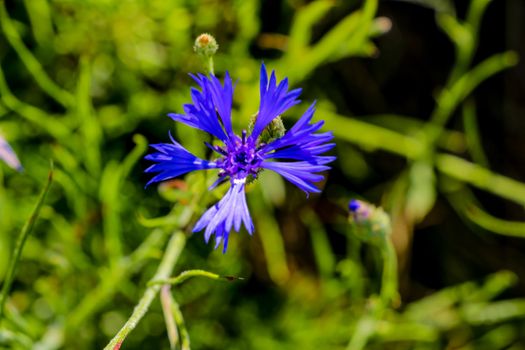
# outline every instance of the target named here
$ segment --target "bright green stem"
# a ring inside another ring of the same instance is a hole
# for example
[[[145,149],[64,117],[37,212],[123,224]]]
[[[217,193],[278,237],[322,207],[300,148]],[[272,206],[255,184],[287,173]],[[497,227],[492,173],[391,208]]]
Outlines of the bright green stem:
[[[209,74],[214,75],[214,63],[213,56],[209,56],[206,58],[207,62],[208,70]]]
[[[5,5],[4,0],[0,0],[0,25],[7,40],[19,56],[22,61],[40,87],[50,96],[65,107],[73,106],[74,99],[71,94],[54,83],[45,72],[40,63],[33,55],[23,42],[12,21],[7,12]]]
[[[190,350],[190,340],[189,333],[186,327],[182,313],[180,310],[178,303],[176,303],[173,299],[171,306],[175,321],[179,330],[180,330],[181,340],[181,350]]]
[[[485,190],[498,196],[512,200],[521,205],[525,205],[525,186],[520,182],[494,173],[487,169],[458,157],[451,155],[441,154],[436,156],[436,166],[439,171],[453,178],[473,185],[481,189]]]
[[[463,119],[463,124],[465,132],[465,137],[469,151],[475,163],[485,167],[489,166],[488,160],[483,150],[481,136],[479,130],[475,105],[475,102],[472,100],[467,100],[463,105],[462,113]]]
[[[491,232],[507,236],[518,237],[525,238],[525,222],[521,221],[511,221],[498,218],[485,211],[477,202],[473,194],[466,186],[462,186],[461,188],[450,193],[447,197],[458,213],[460,213],[477,225]]]
[[[4,312],[5,302],[6,302],[10,287],[13,281],[20,258],[23,249],[27,238],[32,230],[49,189],[53,178],[53,165],[51,162],[51,167],[46,184],[40,195],[36,205],[30,217],[23,227],[16,244],[13,256],[10,260],[10,262],[7,273],[0,296],[0,320],[1,322]]]
[[[425,149],[424,143],[419,139],[355,119],[351,119],[326,110],[321,109],[317,111],[325,117],[325,124],[327,129],[333,130],[335,136],[341,139],[358,144],[364,148],[370,150],[380,149],[403,156],[411,160],[420,158]],[[447,154],[437,154],[435,158],[435,164],[438,171],[453,178],[520,204],[525,204],[525,184],[501,175],[496,174],[485,168],[453,155]]]
[[[164,279],[153,280],[148,283],[148,286],[169,284],[170,285],[177,285],[182,283],[188,279],[194,277],[203,277],[215,280],[228,280],[230,281],[236,279],[240,279],[240,278],[228,276],[223,276],[204,270],[194,269],[196,270],[188,270],[183,272],[177,276],[172,278]]]
[[[396,303],[399,300],[398,291],[397,258],[394,246],[390,238],[386,238],[381,249],[383,263],[382,282],[380,294],[382,303],[386,307]]]
[[[170,285],[177,285],[182,283],[188,279],[194,277],[203,277],[215,280],[226,280],[230,281],[239,278],[227,276],[223,276],[203,270],[189,270],[183,272],[174,278],[153,280],[148,283],[148,287],[161,285],[161,302],[171,349],[175,349],[179,338],[179,334],[177,328],[180,330],[181,340],[181,350],[190,350],[190,339],[185,324],[184,319],[179,307],[170,292]]]
[[[104,349],[107,350],[114,350],[119,349],[122,343],[130,332],[133,330],[143,317],[157,294],[161,290],[161,285],[156,284],[148,287],[144,293],[143,297],[139,301],[130,317],[121,329]],[[167,279],[172,273],[174,267],[185,245],[186,238],[183,232],[179,231],[172,235],[167,247],[164,255],[155,275],[152,280],[158,280]]]

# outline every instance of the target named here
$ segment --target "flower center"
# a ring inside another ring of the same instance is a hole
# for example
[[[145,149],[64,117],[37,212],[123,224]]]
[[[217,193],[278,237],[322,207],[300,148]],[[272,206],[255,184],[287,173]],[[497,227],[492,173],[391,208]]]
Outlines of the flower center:
[[[250,175],[256,177],[260,169],[260,165],[263,159],[259,154],[257,147],[254,142],[246,138],[246,131],[243,131],[242,138],[237,138],[227,143],[226,147],[220,149],[225,156],[217,161],[221,169],[219,177],[229,176],[232,180],[243,179]]]

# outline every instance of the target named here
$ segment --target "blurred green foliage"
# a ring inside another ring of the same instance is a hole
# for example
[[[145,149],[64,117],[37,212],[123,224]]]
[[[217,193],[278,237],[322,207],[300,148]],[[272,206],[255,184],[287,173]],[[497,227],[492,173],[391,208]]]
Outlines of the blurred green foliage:
[[[497,53],[474,65],[480,27],[489,0],[472,0],[464,18],[459,18],[448,1],[416,1],[436,10],[436,23],[455,46],[456,58],[446,82],[435,95],[435,107],[424,123],[410,116],[388,115],[349,117],[338,111],[336,87],[319,87],[317,118],[326,120],[325,129],[334,131],[338,145],[336,170],[344,179],[332,182],[329,175],[324,195],[306,199],[276,175],[265,172],[248,191],[249,204],[256,227],[255,237],[234,234],[226,256],[206,245],[198,234],[186,241],[184,233],[205,208],[224,193],[224,188],[206,192],[213,175],[195,174],[160,185],[157,192],[144,188],[142,157],[149,142],[167,140],[167,129],[175,129],[178,140],[198,155],[206,156],[203,133],[173,123],[163,115],[189,101],[190,73],[205,70],[192,49],[194,38],[202,32],[214,33],[221,48],[215,57],[215,73],[220,77],[227,69],[237,81],[235,97],[234,127],[244,128],[258,106],[258,69],[262,59],[282,77],[287,76],[293,85],[316,84],[308,78],[321,67],[352,57],[374,57],[378,52],[374,39],[391,30],[390,20],[377,16],[378,0],[339,2],[326,0],[282,2],[289,19],[281,34],[264,32],[259,1],[105,0],[0,0],[0,131],[15,148],[26,170],[22,175],[0,165],[0,276],[5,276],[14,251],[15,238],[31,212],[47,177],[49,158],[56,162],[55,179],[32,235],[28,237],[0,326],[0,347],[17,349],[102,348],[122,327],[145,291],[151,307],[124,343],[123,348],[168,348],[174,336],[173,324],[166,330],[160,303],[153,300],[161,285],[146,286],[153,277],[167,279],[176,261],[175,272],[196,268],[246,279],[224,282],[196,278],[171,288],[174,297],[164,295],[183,340],[187,328],[193,349],[443,349],[523,349],[525,299],[499,297],[518,281],[515,272],[495,272],[484,279],[450,286],[410,302],[380,303],[381,275],[390,266],[384,252],[356,239],[346,219],[346,204],[352,195],[351,182],[367,176],[369,164],[362,154],[382,150],[405,160],[402,170],[381,189],[382,204],[391,216],[393,242],[399,258],[402,283],[415,226],[426,218],[441,193],[467,222],[497,234],[524,238],[525,223],[504,220],[487,213],[471,191],[475,187],[524,207],[525,184],[493,172],[481,144],[475,107],[469,98],[480,83],[518,63],[514,52]],[[464,121],[463,131],[446,129],[447,122],[459,112]],[[166,268],[166,243],[180,240],[170,265]],[[300,116],[307,106],[299,106],[283,117],[286,125]],[[266,49],[270,58],[254,52]]]

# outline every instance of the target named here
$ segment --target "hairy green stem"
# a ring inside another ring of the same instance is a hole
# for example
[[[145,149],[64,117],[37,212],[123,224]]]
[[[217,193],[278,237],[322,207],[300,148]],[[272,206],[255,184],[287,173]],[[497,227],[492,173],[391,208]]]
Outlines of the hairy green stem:
[[[175,350],[177,346],[179,339],[179,335],[172,311],[172,304],[174,301],[170,291],[170,285],[164,285],[161,289],[160,294],[160,298],[164,317],[169,341],[171,350]]]
[[[203,277],[216,280],[229,280],[229,281],[240,278],[229,276],[223,276],[204,270],[196,269],[194,270],[188,270],[183,272],[177,276],[172,278],[162,279],[155,279],[149,282],[148,286],[169,284],[170,285],[177,285],[182,283],[188,279],[194,277]]]
[[[133,330],[143,317],[157,294],[161,290],[161,285],[156,284],[148,287],[144,293],[143,297],[139,301],[130,317],[121,329],[104,349],[107,350],[115,350],[119,349],[122,343],[130,332]],[[155,275],[152,280],[156,280],[167,279],[172,273],[174,267],[185,245],[186,239],[185,234],[179,230],[173,234],[169,242],[164,255]]]
[[[175,349],[178,342],[180,340],[180,350],[190,350],[190,339],[180,307],[173,297],[170,291],[170,285],[164,285],[161,290],[161,300],[163,308],[164,317],[165,317],[168,334],[171,349]],[[180,333],[180,339],[179,337],[179,331]]]

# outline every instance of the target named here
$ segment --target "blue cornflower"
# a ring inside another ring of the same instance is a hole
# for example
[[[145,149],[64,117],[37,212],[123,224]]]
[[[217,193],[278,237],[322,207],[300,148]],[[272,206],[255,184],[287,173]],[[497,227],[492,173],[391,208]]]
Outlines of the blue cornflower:
[[[313,183],[323,180],[323,176],[317,173],[330,169],[326,164],[333,161],[336,157],[320,155],[332,148],[336,144],[328,142],[334,138],[331,132],[317,133],[324,121],[310,123],[314,113],[313,103],[295,125],[282,136],[266,143],[261,140],[261,135],[271,122],[291,107],[299,103],[300,89],[288,91],[288,80],[284,79],[278,83],[273,70],[269,80],[264,63],[261,67],[260,84],[260,107],[250,135],[244,130],[240,136],[235,134],[232,128],[231,114],[233,90],[232,81],[227,71],[222,85],[215,76],[191,75],[201,89],[191,88],[192,103],[184,105],[184,114],[168,114],[172,119],[190,126],[207,132],[222,141],[222,146],[206,145],[219,156],[211,161],[201,159],[193,155],[171,137],[171,143],[155,144],[151,145],[157,152],[147,155],[146,159],[157,163],[146,169],[147,173],[157,173],[148,184],[173,178],[195,170],[219,169],[218,178],[212,188],[218,184],[229,179],[231,187],[220,201],[207,210],[194,226],[193,233],[205,229],[204,235],[207,243],[214,233],[217,246],[224,241],[224,253],[227,248],[229,232],[233,229],[238,232],[242,224],[251,235],[254,229],[246,202],[245,187],[249,178],[255,178],[262,169],[273,170],[307,193],[320,191]]]

